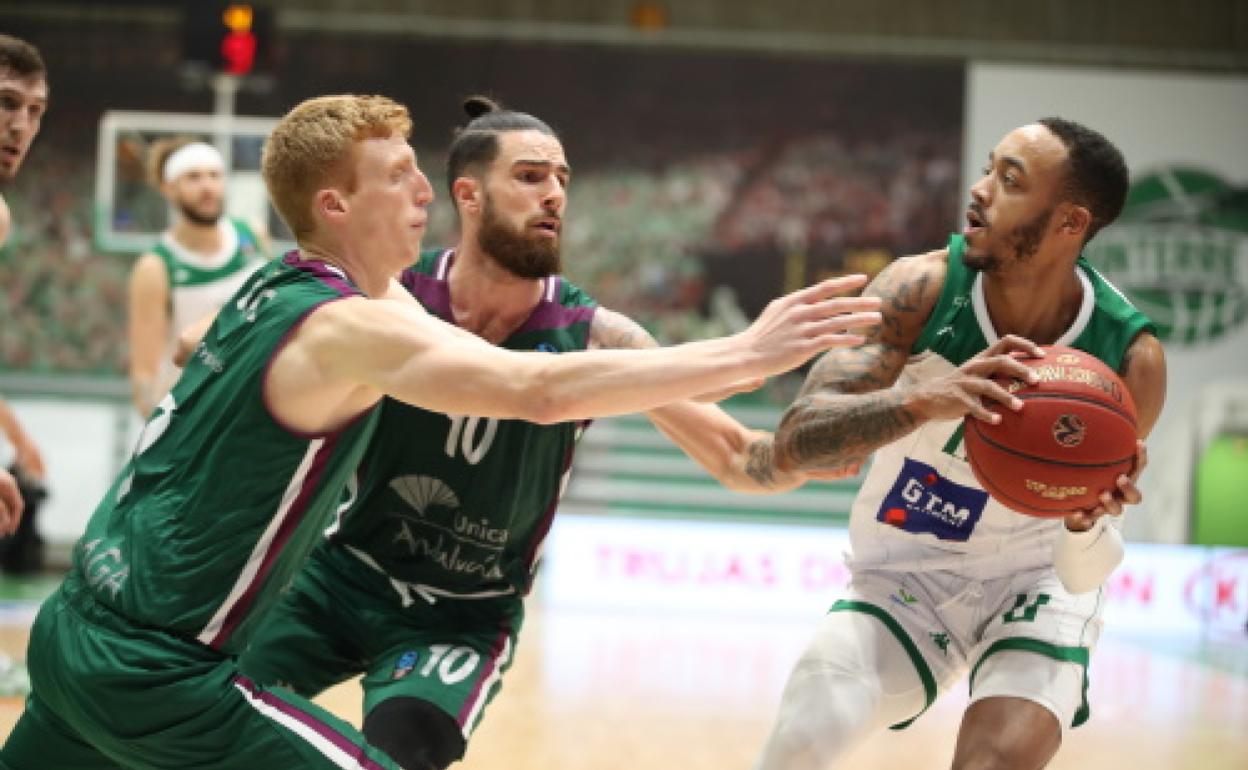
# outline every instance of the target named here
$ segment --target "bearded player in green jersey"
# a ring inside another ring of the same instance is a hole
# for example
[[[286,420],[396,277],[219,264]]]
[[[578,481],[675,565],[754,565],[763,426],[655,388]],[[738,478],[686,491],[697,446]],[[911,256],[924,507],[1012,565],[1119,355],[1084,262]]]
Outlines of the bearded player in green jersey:
[[[571,421],[545,425],[412,408],[392,400],[385,403],[377,432],[361,466],[356,497],[345,506],[329,535],[261,628],[239,663],[244,672],[267,684],[282,683],[308,697],[363,672],[365,736],[408,770],[442,769],[459,757],[511,662],[533,577],[584,423]],[[653,347],[655,340],[632,320],[597,305],[586,293],[562,278],[560,244],[571,171],[560,140],[548,125],[531,115],[501,109],[485,98],[473,97],[464,104],[471,119],[450,145],[447,178],[461,224],[457,248],[429,252],[399,280],[430,312],[503,348],[561,353],[597,347]],[[728,487],[742,491],[777,492],[797,486],[805,477],[773,470],[770,435],[746,429],[716,406],[682,401],[648,413],[657,426]]]
[[[315,545],[372,435],[383,395],[446,413],[553,423],[645,409],[793,367],[824,348],[861,339],[842,330],[878,320],[875,301],[831,296],[862,285],[861,278],[826,282],[773,302],[750,329],[734,337],[651,351],[591,351],[560,356],[506,351],[428,315],[393,277],[416,260],[432,192],[407,141],[411,126],[406,109],[384,97],[334,96],[304,101],[277,123],[263,151],[262,170],[273,201],[297,239],[299,249],[260,268],[224,306],[191,357],[182,376],[153,412],[134,454],[92,515],[64,583],[44,604],[31,630],[28,661],[33,689],[25,710],[0,753],[0,767],[15,770],[41,768],[398,768],[357,732],[301,698],[258,685],[237,670],[234,656],[245,647],[264,613]]]
[[[1001,395],[990,378],[992,359],[1006,353],[1039,354],[1034,343],[1067,345],[1092,353],[1120,374],[1137,407],[1139,436],[1146,437],[1161,411],[1166,383],[1164,354],[1151,323],[1081,256],[1085,243],[1120,214],[1128,187],[1128,168],[1119,150],[1102,135],[1073,121],[1049,117],[1011,131],[993,148],[982,176],[971,188],[966,228],[942,249],[898,260],[878,275],[868,292],[885,299],[884,322],[860,348],[829,353],[816,364],[776,435],[779,462],[801,468],[824,468],[874,454],[873,465],[851,509],[851,583],[844,599],[835,603],[791,675],[770,737],[756,770],[825,770],[843,765],[849,752],[875,730],[903,728],[925,711],[939,693],[968,673],[971,699],[958,732],[952,768],[1036,770],[1053,758],[1067,730],[1088,718],[1086,668],[1101,627],[1102,583],[1123,557],[1122,539],[1110,519],[1141,497],[1135,482],[1145,463],[1143,443],[1138,444],[1136,465],[1094,509],[1046,519],[1021,515],[988,496],[970,471],[962,438],[963,415],[992,419],[979,397]]]

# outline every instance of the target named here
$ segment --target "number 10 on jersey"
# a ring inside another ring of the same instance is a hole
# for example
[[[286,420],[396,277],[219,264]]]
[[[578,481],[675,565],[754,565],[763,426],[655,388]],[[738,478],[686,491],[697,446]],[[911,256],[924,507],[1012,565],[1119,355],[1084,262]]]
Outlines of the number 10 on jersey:
[[[448,457],[455,458],[457,451],[462,452],[464,458],[471,466],[479,463],[487,453],[495,438],[499,422],[498,418],[483,418],[475,416],[447,415],[450,420],[450,427],[444,449]],[[482,432],[481,426],[482,422],[486,423]]]

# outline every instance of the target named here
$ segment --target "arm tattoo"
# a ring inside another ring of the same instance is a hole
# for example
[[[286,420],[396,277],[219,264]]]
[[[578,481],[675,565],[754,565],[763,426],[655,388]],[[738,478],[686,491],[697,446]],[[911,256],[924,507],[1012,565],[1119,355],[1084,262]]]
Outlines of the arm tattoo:
[[[813,369],[801,397],[788,409],[777,435],[777,448],[796,468],[825,468],[847,465],[916,429],[919,420],[906,409],[902,395],[891,388],[909,358],[909,349],[931,306],[930,293],[936,284],[928,270],[897,274],[884,273],[868,293],[884,299],[883,323],[874,338],[856,348],[828,353]]]
[[[772,487],[774,483],[774,447],[770,438],[758,439],[750,443],[746,450],[747,456],[745,467],[745,473],[754,481],[763,487]]]
[[[654,348],[659,346],[657,342],[640,324],[616,312],[602,308],[594,314],[591,330],[591,341],[598,347],[604,349],[631,349]]]
[[[800,468],[847,464],[857,458],[865,457],[880,447],[909,433],[917,426],[918,420],[906,411],[898,393],[887,391],[828,401],[825,397],[806,397],[796,402],[786,416],[781,428],[786,447],[795,465]]]
[[[925,272],[910,279],[900,279],[895,284],[891,282],[879,287],[879,294],[885,303],[884,323],[891,333],[898,336],[902,334],[904,317],[920,312],[922,308],[922,300],[929,288],[930,276]],[[891,294],[886,291],[893,288]]]

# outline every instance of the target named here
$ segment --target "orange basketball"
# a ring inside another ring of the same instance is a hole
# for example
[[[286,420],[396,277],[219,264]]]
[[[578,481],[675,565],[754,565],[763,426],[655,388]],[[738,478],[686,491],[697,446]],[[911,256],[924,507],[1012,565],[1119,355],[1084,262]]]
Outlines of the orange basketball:
[[[1014,379],[1000,383],[1025,403],[1018,413],[995,401],[988,407],[1003,418],[996,425],[968,416],[964,420],[966,449],[972,470],[983,488],[998,502],[1018,512],[1041,517],[1057,516],[1097,506],[1101,492],[1115,489],[1117,477],[1133,470],[1137,435],[1135,406],[1128,390],[1119,377],[1098,359],[1083,351],[1060,346],[1045,346],[1043,358],[1022,360],[1041,376],[1035,386]]]

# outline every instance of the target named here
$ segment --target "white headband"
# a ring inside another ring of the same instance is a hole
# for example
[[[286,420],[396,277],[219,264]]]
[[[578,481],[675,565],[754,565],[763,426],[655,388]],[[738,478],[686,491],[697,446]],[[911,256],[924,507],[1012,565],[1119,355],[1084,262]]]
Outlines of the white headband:
[[[214,146],[200,142],[195,142],[182,146],[171,154],[164,164],[163,177],[165,183],[171,182],[183,174],[194,169],[212,169],[224,172],[224,163],[221,154]]]

